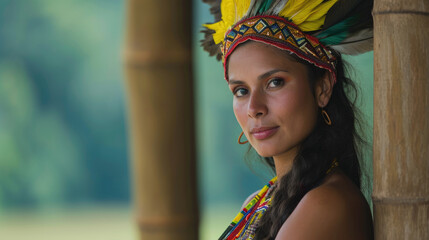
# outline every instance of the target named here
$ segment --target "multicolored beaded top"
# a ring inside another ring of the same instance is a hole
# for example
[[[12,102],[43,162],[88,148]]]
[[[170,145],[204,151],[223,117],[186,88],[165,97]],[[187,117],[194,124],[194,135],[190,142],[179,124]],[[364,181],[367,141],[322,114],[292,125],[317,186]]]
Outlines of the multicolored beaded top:
[[[227,228],[218,240],[240,240],[253,239],[255,235],[259,222],[263,215],[271,205],[272,196],[277,185],[277,176],[268,182],[250,202],[239,212],[232,222]],[[331,165],[325,174],[329,174],[331,171],[339,166],[339,162],[335,159],[331,163]]]
[[[276,185],[277,177],[275,177],[269,181],[251,201],[241,210],[221,236],[218,240],[225,240],[248,239],[252,239],[255,233],[257,223],[271,204],[271,197]]]
[[[336,59],[329,49],[322,45],[317,38],[314,37],[303,32],[294,24],[281,17],[273,16],[256,16],[240,21],[235,25],[226,33],[224,42],[222,48],[225,79],[228,80],[227,75],[227,58],[240,43],[250,40],[262,42],[276,47],[283,50],[287,50],[295,54],[299,57],[318,67],[329,70],[333,76],[333,83],[335,83],[336,79],[335,63]]]

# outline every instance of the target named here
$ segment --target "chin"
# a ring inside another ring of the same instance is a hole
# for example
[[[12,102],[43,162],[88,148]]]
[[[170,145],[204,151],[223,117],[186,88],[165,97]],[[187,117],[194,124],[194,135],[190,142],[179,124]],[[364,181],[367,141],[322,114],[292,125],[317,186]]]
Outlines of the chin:
[[[288,152],[295,152],[297,151],[297,147],[298,145],[293,144],[277,145],[272,143],[266,142],[257,144],[256,145],[252,144],[252,146],[258,154],[262,157],[272,157],[282,155]]]
[[[252,144],[252,146],[258,154],[262,157],[271,157],[275,156],[279,154],[279,151],[271,147],[261,146],[253,146]]]

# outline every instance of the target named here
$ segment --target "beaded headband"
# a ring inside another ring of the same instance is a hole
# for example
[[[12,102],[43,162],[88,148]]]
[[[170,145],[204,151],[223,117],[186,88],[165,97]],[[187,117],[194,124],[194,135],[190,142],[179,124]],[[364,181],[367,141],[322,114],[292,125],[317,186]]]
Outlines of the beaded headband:
[[[328,70],[332,73],[334,84],[336,80],[335,61],[336,59],[330,50],[321,44],[318,39],[310,35],[304,33],[294,24],[281,17],[275,16],[256,16],[240,21],[227,32],[223,43],[221,49],[223,57],[223,61],[225,78],[228,82],[227,69],[227,60],[229,56],[240,43],[250,40],[262,42],[276,47],[283,50],[287,50],[293,53],[299,57],[318,67]]]

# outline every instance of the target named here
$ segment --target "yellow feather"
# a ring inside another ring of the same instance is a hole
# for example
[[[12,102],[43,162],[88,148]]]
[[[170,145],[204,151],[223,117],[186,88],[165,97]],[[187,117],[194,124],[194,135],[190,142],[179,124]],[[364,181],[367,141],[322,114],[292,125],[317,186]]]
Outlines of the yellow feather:
[[[221,21],[211,24],[203,24],[203,26],[215,31],[215,32],[213,35],[213,37],[215,44],[218,44],[224,41],[224,36],[226,32],[227,26],[226,28],[225,23],[222,19]]]
[[[322,25],[323,26],[326,16],[325,14],[324,16],[319,19],[318,19],[314,21],[307,21],[299,25],[299,27],[302,31],[306,32],[309,31],[313,31],[321,29]]]
[[[235,5],[234,0],[222,0],[221,5],[222,20],[223,20],[226,26],[230,26],[234,23],[235,19]]]
[[[299,12],[298,12],[289,18],[294,22],[294,23],[298,25],[304,22],[305,20],[308,16],[311,11],[321,3],[324,1],[322,0],[315,0],[304,6],[302,6],[302,7]]]
[[[329,10],[338,0],[332,0],[323,3],[315,8],[310,14],[306,20],[307,21],[314,21],[326,15]]]
[[[330,0],[326,1],[322,0],[289,0],[282,11],[280,11],[279,15],[288,19],[300,27],[304,31],[314,31],[319,30],[323,26],[325,19],[326,14],[329,10],[338,0]]]
[[[328,1],[324,2],[316,7],[312,9],[312,11],[307,14],[303,17],[303,21],[301,22],[308,21],[314,21],[322,17],[322,16],[326,16],[326,15],[329,10],[338,0],[330,0],[332,1]]]
[[[236,15],[236,22],[240,20],[246,13],[247,12],[250,5],[251,0],[236,0],[236,10],[237,14]]]
[[[244,16],[248,9],[250,5],[251,0],[222,0],[220,7],[221,8],[222,20],[218,22],[211,24],[204,24],[203,26],[207,27],[207,28],[216,31],[213,35],[214,43],[218,44],[224,41],[225,34],[233,24],[234,24]]]
[[[282,11],[280,11],[279,15],[288,19],[301,10],[303,5],[308,4],[308,2],[311,2],[311,0],[289,0]]]

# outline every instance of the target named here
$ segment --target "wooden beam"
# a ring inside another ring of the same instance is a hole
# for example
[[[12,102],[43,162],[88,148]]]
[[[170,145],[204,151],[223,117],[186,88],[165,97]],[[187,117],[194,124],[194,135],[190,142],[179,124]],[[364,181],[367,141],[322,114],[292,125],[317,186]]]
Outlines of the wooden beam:
[[[375,232],[375,240],[416,239],[429,239],[429,45],[429,5],[427,0],[375,0],[373,13],[374,19],[374,113],[374,188],[373,193]]]
[[[194,134],[194,111],[191,48],[191,1],[183,0],[154,1],[149,0],[128,0],[127,30],[125,52],[125,65],[126,69],[129,103],[129,115],[132,161],[134,198],[141,239],[160,240],[187,240],[198,239],[198,212],[196,186],[196,168]]]

